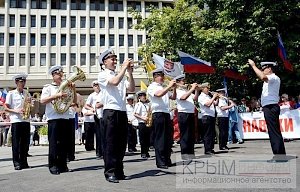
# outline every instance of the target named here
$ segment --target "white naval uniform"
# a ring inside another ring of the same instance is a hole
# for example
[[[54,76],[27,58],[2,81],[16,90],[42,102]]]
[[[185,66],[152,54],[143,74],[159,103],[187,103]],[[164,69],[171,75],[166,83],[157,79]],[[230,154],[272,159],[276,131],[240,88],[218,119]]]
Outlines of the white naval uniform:
[[[142,117],[147,117],[148,112],[149,108],[149,104],[147,103],[138,102],[135,106],[134,109],[134,115],[135,113]],[[145,121],[141,119],[137,118],[139,124],[140,123],[145,123]]]
[[[152,113],[159,112],[169,113],[169,99],[170,95],[169,92],[163,96],[161,97],[156,97],[155,94],[156,92],[164,89],[162,85],[158,83],[154,82],[152,82],[149,86],[147,90],[147,94],[148,94],[151,101],[151,107]]]
[[[198,98],[198,101],[200,106],[202,117],[204,116],[208,116],[215,117],[215,107],[213,102],[210,107],[208,107],[204,104],[206,103],[212,98],[208,95],[202,92]]]
[[[190,95],[186,100],[182,100],[180,99],[183,95],[187,93],[187,90],[177,89],[176,92],[177,95],[176,98],[178,112],[190,113],[194,113],[195,108],[194,101],[193,99],[195,95],[193,94]]]

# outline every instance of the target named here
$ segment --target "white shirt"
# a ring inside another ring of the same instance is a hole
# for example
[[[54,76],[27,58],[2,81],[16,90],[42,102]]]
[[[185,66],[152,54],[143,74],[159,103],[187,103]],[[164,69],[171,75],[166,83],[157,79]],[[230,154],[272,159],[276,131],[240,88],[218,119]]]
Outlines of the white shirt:
[[[116,76],[115,72],[108,69],[105,69],[105,70],[99,73],[98,78],[99,85],[103,94],[103,101],[105,105],[104,105],[103,109],[110,109],[122,111],[126,111],[126,90],[129,86],[129,82],[124,77],[118,85],[119,86],[115,86],[108,84],[108,81],[112,78]]]
[[[10,105],[10,109],[19,109],[23,108],[24,102],[24,100],[27,93],[28,95],[26,96],[30,97],[30,94],[26,92],[28,91],[23,90],[20,94],[17,89],[10,91],[9,91],[6,97],[6,99],[5,103]],[[30,121],[29,117],[27,120],[23,120],[22,117],[22,115],[17,113],[9,113],[10,117],[10,121],[11,123],[22,122],[28,122]]]
[[[149,104],[147,103],[138,102],[135,106],[134,110],[134,114],[137,114],[142,117],[147,117],[148,112],[149,108]],[[141,123],[145,123],[145,121],[141,119],[137,118],[138,122]]]
[[[210,107],[208,107],[204,104],[206,103],[212,98],[208,95],[202,92],[201,93],[199,97],[198,96],[198,100],[201,110],[202,117],[203,116],[207,115],[208,116],[215,117],[215,107],[213,102]]]
[[[126,105],[126,109],[128,121],[133,121],[135,119],[134,112],[134,105],[132,104],[133,105],[127,104]]]
[[[90,110],[88,110],[84,108],[82,108],[82,111],[84,118],[83,117],[84,122],[94,122],[94,115],[93,114],[91,115],[86,115],[87,112],[93,112]]]
[[[261,103],[262,107],[263,107],[270,104],[277,104],[279,101],[279,96],[280,82],[280,78],[274,73],[270,74],[272,75],[266,75],[268,79],[268,82],[264,82],[263,85],[261,97]]]
[[[177,106],[178,112],[190,113],[194,113],[195,105],[194,107],[194,102],[193,97],[194,99],[194,94],[191,94],[186,100],[182,100],[180,99],[183,95],[187,93],[187,90],[178,89],[176,90],[177,96],[176,95]]]
[[[222,110],[221,107],[228,106],[227,100],[223,98],[219,98],[219,102],[217,107],[216,105],[217,117],[228,117],[229,113],[228,109],[226,110]]]
[[[53,102],[55,101],[52,101],[46,104],[45,112],[47,119],[47,120],[60,119],[69,119],[70,115],[69,114],[69,110],[62,114],[57,113],[54,109]],[[44,86],[42,90],[41,99],[43,99],[52,95],[56,94],[58,89],[59,89],[59,86],[52,84],[48,84]]]
[[[169,113],[169,93],[168,93],[161,97],[156,97],[155,94],[156,92],[164,89],[162,85],[158,83],[154,82],[153,82],[148,86],[147,93],[151,101],[151,107],[152,113],[156,112],[160,112]]]
[[[97,108],[96,111],[96,113],[99,119],[102,118],[103,118],[103,107],[99,108]],[[103,95],[101,90],[100,93],[99,93],[97,98],[96,103],[98,102],[102,104],[104,104],[103,101]]]

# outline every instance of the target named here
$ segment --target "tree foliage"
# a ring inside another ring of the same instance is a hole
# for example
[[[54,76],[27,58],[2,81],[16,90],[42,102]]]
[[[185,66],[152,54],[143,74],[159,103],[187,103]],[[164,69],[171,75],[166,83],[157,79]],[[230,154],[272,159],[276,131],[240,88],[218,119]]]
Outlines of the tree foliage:
[[[233,94],[253,94],[258,96],[260,93],[255,91],[261,86],[253,72],[249,68],[247,62],[248,58],[254,59],[258,65],[262,61],[276,61],[279,65],[278,73],[282,80],[281,91],[290,93],[294,90],[293,94],[299,94],[298,86],[300,85],[299,79],[300,65],[300,2],[293,0],[272,1],[270,0],[202,0],[178,0],[174,2],[174,7],[164,7],[161,9],[152,9],[150,15],[146,18],[142,18],[138,12],[131,11],[134,18],[143,20],[134,28],[147,31],[148,37],[146,44],[141,47],[139,53],[150,56],[154,53],[165,56],[170,59],[177,61],[179,58],[176,51],[180,50],[211,62],[217,68],[217,73],[213,75],[209,75],[189,74],[188,77],[191,82],[195,81],[199,82],[208,81],[216,88],[221,86],[223,70],[234,66],[239,72],[249,75],[249,80],[245,82],[233,81],[232,79],[229,83]],[[284,70],[282,62],[278,56],[277,51],[277,31],[279,31],[283,40],[287,53],[289,59],[295,69],[293,73],[288,73]]]

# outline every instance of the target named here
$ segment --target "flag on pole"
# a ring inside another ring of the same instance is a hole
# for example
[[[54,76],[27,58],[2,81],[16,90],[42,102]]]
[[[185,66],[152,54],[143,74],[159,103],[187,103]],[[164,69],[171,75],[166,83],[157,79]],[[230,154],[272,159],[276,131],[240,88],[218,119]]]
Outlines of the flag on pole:
[[[139,90],[143,91],[146,91],[148,87],[147,86],[143,81],[140,81],[140,85],[141,89]]]
[[[160,56],[156,54],[153,54],[153,60],[156,66],[156,68],[164,69],[164,73],[168,78],[172,79],[179,75],[181,75],[183,73],[182,68],[179,67],[179,63],[178,62],[174,62]]]
[[[181,51],[178,51],[179,57],[180,55],[181,63],[184,67],[184,71],[188,73],[215,73],[215,69],[211,64],[210,62],[205,61],[201,59],[188,54]]]
[[[7,90],[5,89],[2,91],[0,91],[0,104],[4,104],[6,100],[7,92]]]
[[[293,67],[292,65],[287,58],[287,56],[286,51],[284,47],[283,42],[279,33],[280,32],[277,32],[278,40],[278,54],[282,61],[283,61],[284,67],[286,69],[292,72],[293,71]]]
[[[240,73],[238,71],[236,68],[232,68],[230,69],[226,69],[224,72],[224,77],[235,79],[240,80],[247,80],[248,78],[247,76]]]

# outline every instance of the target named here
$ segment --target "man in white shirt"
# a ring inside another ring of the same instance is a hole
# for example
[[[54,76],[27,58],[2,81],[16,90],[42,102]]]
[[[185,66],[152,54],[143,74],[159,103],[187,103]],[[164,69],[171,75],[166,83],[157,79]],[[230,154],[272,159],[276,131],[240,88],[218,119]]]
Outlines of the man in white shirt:
[[[30,136],[30,127],[29,118],[24,119],[24,102],[31,102],[31,97],[29,93],[24,89],[26,82],[27,74],[22,74],[15,75],[13,78],[17,87],[16,89],[8,92],[5,103],[5,112],[9,112],[11,125],[12,141],[12,150],[13,162],[15,170],[19,170],[29,168],[27,160],[27,153],[29,148]]]
[[[133,121],[137,120],[136,119],[134,115],[134,97],[133,95],[129,95],[126,97],[127,101],[126,107],[128,122],[128,152],[133,153],[133,152],[137,152],[136,146],[137,142],[137,137],[136,128],[133,127]]]
[[[128,121],[126,111],[126,91],[134,92],[135,88],[134,80],[132,75],[133,71],[133,64],[132,59],[126,59],[122,65],[119,73],[116,73],[117,56],[113,52],[110,48],[102,53],[99,57],[99,62],[101,66],[105,64],[105,69],[99,73],[98,77],[98,81],[103,95],[103,101],[104,105],[103,110],[103,119],[105,140],[104,153],[104,161],[105,167],[104,174],[108,182],[117,183],[121,180],[126,179],[124,174],[123,159],[125,154],[127,141],[127,123]],[[128,74],[128,80],[126,80],[125,73],[126,71]]]
[[[195,157],[194,151],[195,137],[195,116],[194,118],[195,108],[194,101],[198,101],[199,92],[196,88],[198,87],[197,83],[193,83],[189,91],[185,84],[185,75],[183,74],[178,76],[173,79],[176,80],[177,86],[176,92],[177,94],[176,98],[178,113],[178,121],[180,132],[180,138],[181,156],[183,160],[186,160],[191,159]],[[195,92],[195,94],[192,93]]]
[[[173,137],[172,132],[173,134],[173,126],[170,118],[169,105],[169,99],[176,99],[176,81],[172,79],[167,87],[163,87],[164,79],[164,74],[163,69],[156,69],[152,71],[153,77],[153,82],[149,86],[147,90],[147,94],[148,94],[151,102],[151,106],[153,119],[153,125],[155,137],[154,145],[155,151],[156,160],[156,164],[158,168],[167,169],[172,165],[171,158],[171,145]],[[169,95],[169,91],[173,88],[173,93]]]
[[[198,99],[201,111],[203,127],[204,131],[204,135],[203,139],[205,151],[203,152],[207,155],[213,155],[214,153],[214,147],[215,127],[215,107],[218,103],[218,95],[216,92],[211,98],[209,90],[210,88],[210,84],[208,83],[204,83],[199,86],[201,87],[202,91]]]
[[[68,130],[65,125],[69,125],[69,119],[70,115],[68,110],[62,114],[57,112],[54,108],[53,102],[57,99],[68,97],[67,93],[63,92],[58,92],[60,86],[63,81],[63,71],[61,66],[54,66],[49,69],[49,74],[52,75],[53,81],[51,84],[47,84],[43,86],[41,97],[41,104],[46,104],[45,114],[47,118],[48,124],[48,135],[49,145],[48,164],[50,173],[54,175],[58,175],[64,172],[68,172],[69,170],[67,166],[67,144]],[[73,83],[68,85],[75,90],[75,85]],[[76,103],[77,95],[75,94],[74,98],[73,103]]]
[[[278,104],[279,100],[280,79],[273,71],[274,66],[277,64],[273,62],[261,62],[262,70],[258,69],[254,61],[248,58],[248,62],[258,77],[260,79],[264,82],[263,84],[261,98],[261,104],[263,108],[264,115],[268,130],[271,145],[273,153],[276,157],[270,161],[281,161],[277,159],[276,155],[285,155],[286,153],[283,138],[280,129],[279,114],[280,116],[280,108]]]

